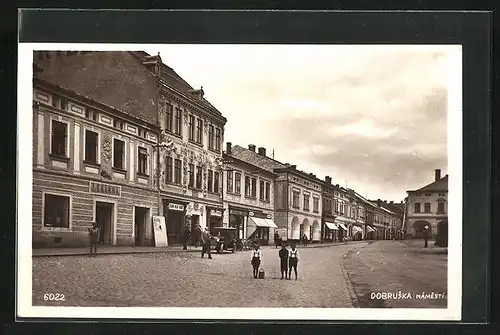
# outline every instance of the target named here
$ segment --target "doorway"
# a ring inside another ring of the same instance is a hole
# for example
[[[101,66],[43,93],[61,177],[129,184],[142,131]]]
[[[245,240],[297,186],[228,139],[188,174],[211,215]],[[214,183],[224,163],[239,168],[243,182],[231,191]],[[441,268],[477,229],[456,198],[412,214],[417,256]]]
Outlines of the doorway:
[[[147,246],[146,239],[146,234],[147,224],[149,221],[149,208],[135,206],[134,229],[134,235],[135,239],[134,244],[136,246]]]
[[[97,201],[95,209],[95,220],[100,230],[99,242],[103,244],[107,244],[112,245],[113,243],[113,231],[114,225],[113,214],[114,204],[110,203]]]

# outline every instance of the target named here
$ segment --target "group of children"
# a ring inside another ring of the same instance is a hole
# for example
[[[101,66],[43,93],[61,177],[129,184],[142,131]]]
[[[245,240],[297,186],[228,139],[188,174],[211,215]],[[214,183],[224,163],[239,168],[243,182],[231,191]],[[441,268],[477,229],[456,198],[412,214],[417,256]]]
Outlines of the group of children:
[[[282,247],[279,252],[280,263],[281,273],[281,279],[291,279],[292,268],[294,271],[296,281],[297,279],[297,267],[299,259],[299,254],[295,244],[292,244],[290,250],[287,249],[285,243],[282,243]],[[254,248],[251,255],[251,263],[253,268],[253,272],[254,278],[258,278],[259,268],[262,262],[262,253],[258,244],[255,244]]]

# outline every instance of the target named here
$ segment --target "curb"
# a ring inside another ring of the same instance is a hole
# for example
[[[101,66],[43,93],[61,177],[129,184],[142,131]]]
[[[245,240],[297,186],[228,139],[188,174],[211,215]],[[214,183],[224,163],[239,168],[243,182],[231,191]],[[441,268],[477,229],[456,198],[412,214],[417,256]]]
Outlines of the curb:
[[[341,272],[341,273],[344,278],[349,296],[350,296],[351,302],[354,308],[358,308],[360,307],[360,303],[358,297],[356,293],[353,285],[347,273],[347,271],[344,266],[343,262],[349,253],[353,252],[353,250],[348,250],[347,252],[343,254],[343,255],[339,261]]]

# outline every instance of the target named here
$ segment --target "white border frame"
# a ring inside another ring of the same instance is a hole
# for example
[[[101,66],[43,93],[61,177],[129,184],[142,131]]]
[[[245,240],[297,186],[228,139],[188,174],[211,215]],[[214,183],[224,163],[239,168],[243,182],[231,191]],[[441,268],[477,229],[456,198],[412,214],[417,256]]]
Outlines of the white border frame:
[[[449,229],[448,280],[448,305],[446,309],[427,308],[423,309],[403,308],[383,309],[373,308],[361,309],[351,308],[251,308],[154,308],[150,307],[138,308],[127,307],[121,308],[110,307],[98,308],[63,307],[48,307],[32,306],[32,270],[31,266],[32,240],[32,204],[30,200],[32,195],[32,126],[32,64],[33,50],[64,50],[120,51],[130,49],[138,50],[151,48],[151,45],[135,44],[95,44],[22,43],[18,45],[18,157],[17,202],[18,231],[17,240],[17,314],[23,317],[93,318],[110,317],[128,319],[140,318],[159,319],[171,318],[180,319],[192,319],[195,314],[197,320],[220,318],[231,319],[292,320],[296,322],[302,320],[419,320],[426,321],[437,320],[452,321],[461,319],[462,259],[462,229]],[[361,54],[364,50],[390,49],[423,50],[430,47],[434,50],[447,53],[449,69],[447,133],[448,137],[449,209],[449,220],[458,226],[462,225],[462,95],[462,45],[358,45]],[[351,47],[347,45],[337,45],[338,48]]]

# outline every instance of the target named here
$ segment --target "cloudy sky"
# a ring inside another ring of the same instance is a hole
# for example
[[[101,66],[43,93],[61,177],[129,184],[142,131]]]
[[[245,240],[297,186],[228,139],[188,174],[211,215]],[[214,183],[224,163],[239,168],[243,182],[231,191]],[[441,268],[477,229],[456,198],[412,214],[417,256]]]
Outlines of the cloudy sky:
[[[170,66],[194,88],[203,86],[206,98],[226,116],[225,141],[244,146],[251,144],[265,147],[270,155],[274,149],[275,159],[297,165],[298,169],[314,173],[322,179],[327,175],[332,177],[333,183],[348,187],[371,199],[403,200],[408,189],[415,189],[433,181],[435,168],[442,168],[442,175],[447,173],[447,132],[446,127],[448,70],[446,54],[437,49],[397,49],[386,47],[352,46],[172,45],[154,46],[145,50],[151,54],[160,52],[163,62]]]

